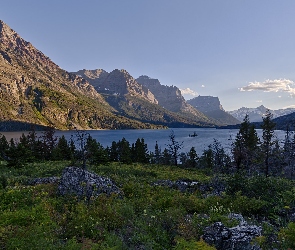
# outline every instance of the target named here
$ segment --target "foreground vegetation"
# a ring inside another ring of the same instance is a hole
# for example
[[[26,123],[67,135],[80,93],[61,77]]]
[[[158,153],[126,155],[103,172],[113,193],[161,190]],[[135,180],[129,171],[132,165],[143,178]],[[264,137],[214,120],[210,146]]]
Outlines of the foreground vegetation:
[[[252,240],[263,249],[295,249],[295,190],[293,177],[294,167],[294,137],[288,130],[283,147],[278,144],[273,135],[273,127],[270,114],[264,122],[263,137],[261,142],[246,117],[233,144],[231,155],[227,154],[217,141],[198,157],[193,147],[188,153],[181,153],[182,143],[177,141],[172,131],[167,144],[167,148],[162,151],[155,145],[155,152],[148,152],[143,138],[130,145],[124,138],[118,142],[113,142],[111,148],[103,148],[97,141],[79,130],[69,143],[62,136],[58,141],[54,136],[54,131],[48,130],[38,139],[34,131],[22,136],[19,141],[12,140],[8,143],[3,135],[0,141],[1,160],[0,166],[0,248],[5,249],[216,249],[203,242],[202,237],[205,228],[219,221],[228,227],[238,226],[239,221],[229,218],[230,213],[241,214],[249,224],[262,226],[262,235]],[[110,178],[123,190],[123,196],[111,195],[101,195],[89,202],[74,196],[58,196],[56,184],[29,185],[30,181],[37,177],[60,177],[63,169],[73,164]],[[198,184],[192,188],[185,190],[154,184],[164,180],[175,180],[192,181]]]
[[[1,167],[2,174],[0,196],[0,247],[4,249],[215,249],[202,242],[201,236],[205,227],[210,225],[214,222],[219,221],[230,227],[238,225],[238,221],[227,218],[230,213],[241,213],[249,223],[263,226],[263,236],[256,239],[265,250],[274,247],[281,249],[294,248],[295,224],[290,221],[290,215],[295,207],[295,190],[293,181],[279,178],[257,176],[249,178],[245,178],[240,175],[229,176],[225,175],[212,179],[212,175],[206,170],[185,169],[173,166],[164,166],[145,164],[124,164],[114,163],[107,165],[97,165],[89,166],[90,170],[104,176],[109,176],[124,191],[124,198],[113,195],[109,197],[102,195],[89,203],[74,197],[62,197],[57,195],[57,184],[46,184],[34,186],[26,185],[33,177],[60,176],[62,171],[69,163],[64,161],[60,162],[50,162],[29,164],[19,169],[13,169],[2,162]],[[197,189],[189,192],[182,192],[176,189],[152,185],[155,181],[167,179],[172,180],[194,180],[204,184],[223,182],[228,188],[219,196],[209,195]]]

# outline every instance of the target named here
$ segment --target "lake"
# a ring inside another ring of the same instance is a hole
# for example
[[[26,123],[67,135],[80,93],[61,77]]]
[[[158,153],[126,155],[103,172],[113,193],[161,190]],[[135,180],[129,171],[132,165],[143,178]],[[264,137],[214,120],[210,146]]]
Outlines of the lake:
[[[146,144],[147,144],[149,151],[154,151],[154,148],[157,141],[160,148],[163,150],[169,142],[169,136],[173,129],[176,141],[184,143],[181,152],[188,152],[194,146],[198,154],[201,154],[210,144],[214,143],[214,139],[218,140],[228,152],[232,143],[239,129],[226,129],[204,128],[175,128],[171,129],[164,129],[154,130],[150,129],[134,130],[96,130],[86,131],[88,133],[105,147],[107,146],[111,146],[112,140],[117,142],[124,137],[130,144],[134,143],[139,138],[144,138]],[[23,132],[0,132],[4,134],[9,141],[12,138],[18,139]],[[59,137],[63,135],[69,140],[75,133],[75,131],[56,131],[55,135]],[[283,141],[285,136],[285,131],[277,130],[275,132],[279,141]],[[257,132],[260,137],[262,134],[262,130],[258,128]],[[196,137],[190,137],[195,131],[197,135]],[[38,132],[38,136],[42,134],[42,132]]]

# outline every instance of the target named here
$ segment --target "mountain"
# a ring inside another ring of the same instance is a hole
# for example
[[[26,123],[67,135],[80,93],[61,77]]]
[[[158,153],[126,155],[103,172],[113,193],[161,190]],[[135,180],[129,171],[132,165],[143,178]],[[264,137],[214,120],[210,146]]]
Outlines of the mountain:
[[[187,103],[191,105],[203,113],[208,117],[210,117],[218,121],[223,125],[233,125],[238,124],[241,122],[237,119],[223,110],[223,108],[218,97],[208,96],[199,96],[194,98],[187,101]]]
[[[231,111],[229,111],[227,112],[236,118],[240,121],[243,121],[244,118],[247,113],[249,116],[249,120],[252,122],[261,122],[262,120],[262,118],[265,113],[267,109],[265,106],[262,105],[256,108],[249,108],[243,107],[237,110]],[[289,114],[293,112],[295,112],[295,108],[289,108],[285,109],[271,110],[269,111],[273,114],[273,118],[275,118]]]
[[[149,77],[145,75],[142,75],[135,80],[149,89],[154,94],[157,99],[160,106],[168,110],[191,118],[196,117],[199,119],[205,119],[217,125],[220,125],[219,121],[216,120],[205,115],[197,109],[191,105],[187,103],[181,93],[180,89],[176,86],[172,86],[162,85],[158,79],[154,79]]]
[[[151,103],[158,104],[158,102],[155,97],[148,88],[145,87],[140,84],[124,69],[120,70],[116,69],[109,73],[101,69],[93,70],[86,70],[85,69],[74,73],[79,75],[88,80],[92,85],[99,93],[111,95],[122,95],[129,94],[143,99]]]
[[[141,121],[164,125],[171,127],[216,126],[218,122],[212,119],[207,118],[205,115],[186,103],[177,87],[171,87],[163,86],[159,84],[155,87],[152,85],[146,84],[142,81],[142,77],[135,79],[124,69],[120,70],[116,69],[109,73],[101,69],[91,70],[84,69],[73,73],[84,78],[92,84],[95,88],[116,111],[120,114],[127,117]]]
[[[21,38],[18,34],[2,21],[0,21],[0,101],[1,108],[0,115],[0,130],[26,129],[29,125],[44,126],[52,126],[58,129],[69,129],[74,127],[86,129],[106,129],[129,128],[153,128],[155,126],[121,116],[110,106],[88,81],[76,75],[63,70],[40,51],[38,50],[30,43]]]

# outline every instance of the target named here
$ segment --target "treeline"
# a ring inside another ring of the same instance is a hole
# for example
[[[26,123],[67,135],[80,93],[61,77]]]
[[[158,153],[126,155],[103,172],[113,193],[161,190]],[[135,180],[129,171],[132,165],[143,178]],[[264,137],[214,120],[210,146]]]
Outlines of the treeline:
[[[31,162],[53,160],[69,160],[73,164],[85,167],[89,164],[105,164],[109,162],[118,162],[129,164],[134,162],[143,163],[170,165],[181,165],[182,167],[210,169],[216,173],[242,173],[247,175],[262,174],[266,176],[284,176],[289,178],[293,178],[295,174],[295,139],[294,132],[286,131],[285,141],[282,145],[276,137],[274,132],[275,124],[272,119],[272,114],[268,111],[263,118],[262,131],[263,129],[262,138],[258,137],[255,127],[251,124],[247,115],[244,119],[237,134],[232,143],[231,152],[227,152],[217,140],[206,149],[199,156],[193,146],[188,153],[181,152],[183,147],[183,143],[176,140],[174,132],[171,130],[166,146],[163,151],[158,145],[156,141],[154,151],[148,151],[148,147],[143,138],[139,138],[132,144],[123,138],[117,142],[113,141],[111,146],[104,147],[95,139],[91,137],[89,133],[77,130],[71,137],[68,142],[64,136],[56,138],[54,129],[49,129],[43,132],[41,136],[37,136],[36,131],[31,131],[27,135],[23,134],[18,140],[12,139],[8,142],[3,134],[0,138],[0,156],[2,160],[6,160],[9,166],[20,167],[27,163]]]

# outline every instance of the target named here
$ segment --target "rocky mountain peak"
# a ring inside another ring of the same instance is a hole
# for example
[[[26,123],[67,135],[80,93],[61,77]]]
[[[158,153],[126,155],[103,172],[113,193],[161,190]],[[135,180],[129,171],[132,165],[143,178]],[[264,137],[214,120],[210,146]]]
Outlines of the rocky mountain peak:
[[[100,77],[104,74],[108,74],[105,70],[101,69],[91,70],[82,69],[84,70],[81,70],[82,75],[83,74],[89,78],[92,79],[96,79]],[[78,70],[77,75],[78,73],[79,72],[81,71],[79,71]]]
[[[188,107],[183,96],[181,95],[181,91],[176,86],[172,86],[162,85],[158,79],[154,79],[145,75],[137,78],[136,81],[138,82],[150,90],[155,96],[159,102],[159,105],[171,111],[176,112],[184,111],[188,111],[191,107]]]
[[[222,106],[218,97],[208,96],[199,96],[197,97],[196,97],[187,101],[190,104],[202,112],[207,112],[216,110],[220,110],[224,111],[223,107]]]
[[[124,69],[119,70],[118,68],[114,70],[109,73],[104,70],[100,69],[92,70],[84,70],[86,69],[75,72],[75,74],[80,75],[91,83],[99,93],[111,95],[118,95],[123,96],[128,94],[132,96],[136,96],[144,99],[154,104],[158,104],[158,101],[148,88],[145,87],[140,84]]]

